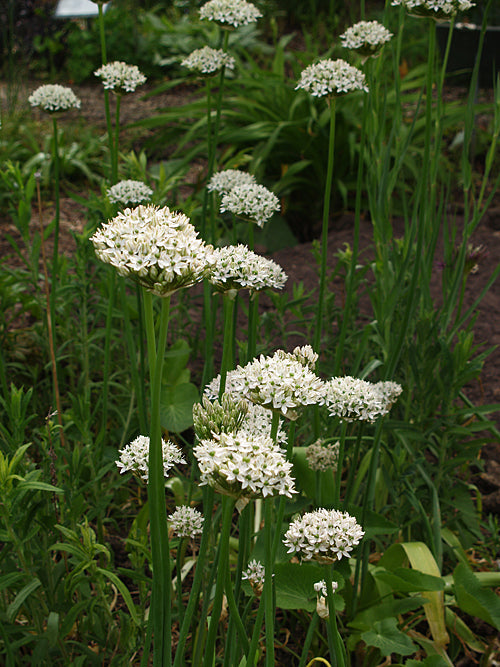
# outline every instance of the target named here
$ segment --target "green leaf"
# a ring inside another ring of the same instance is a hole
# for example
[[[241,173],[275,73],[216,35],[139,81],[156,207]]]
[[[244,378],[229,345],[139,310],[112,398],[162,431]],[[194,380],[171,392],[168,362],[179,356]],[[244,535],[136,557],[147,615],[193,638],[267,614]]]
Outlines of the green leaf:
[[[381,568],[378,568],[373,571],[373,576],[389,585],[393,591],[402,592],[439,591],[444,589],[445,583],[442,578],[423,573],[416,570],[405,568],[398,568],[393,572],[389,572]]]
[[[161,424],[164,429],[177,433],[180,433],[193,425],[193,418],[192,413],[193,405],[199,401],[199,393],[197,387],[191,383],[185,383],[172,387],[167,387],[162,389],[160,404],[160,412]]]
[[[324,571],[322,567],[316,564],[276,563],[274,580],[276,591],[276,605],[282,609],[302,609],[311,612],[316,609],[316,593],[314,589],[314,583],[324,579]],[[336,593],[335,598],[335,606],[337,610],[342,610],[344,606],[343,598]],[[339,574],[334,572],[333,576],[334,580],[339,582],[339,588],[343,583],[343,579]]]
[[[141,626],[141,621],[138,615],[130,593],[125,585],[116,574],[103,568],[98,567],[97,571],[110,580],[111,583],[117,588],[126,604],[133,621],[137,626]]]
[[[454,587],[457,604],[461,610],[469,614],[485,621],[500,631],[500,600],[496,594],[490,590],[482,588],[480,582],[471,570],[463,564],[458,564],[454,571]]]
[[[391,617],[374,623],[373,629],[363,633],[361,636],[363,640],[369,646],[373,646],[379,649],[384,656],[388,656],[394,653],[402,655],[409,655],[415,652],[418,648],[409,637],[398,629],[396,619]]]
[[[163,384],[173,386],[189,382],[189,372],[186,367],[188,362],[191,349],[185,340],[179,339],[169,347],[164,356],[164,363],[162,377]]]
[[[24,480],[19,483],[18,488],[23,489],[37,490],[48,491],[59,494],[63,492],[63,490],[50,484],[33,480]]]
[[[405,667],[420,667],[423,665],[427,667],[449,667],[449,663],[446,662],[441,656],[437,655],[427,657],[424,661],[410,660],[406,661]]]
[[[49,646],[53,647],[56,645],[58,636],[59,628],[59,614],[53,611],[48,614],[46,633],[47,638]]]
[[[41,581],[35,577],[31,582],[21,589],[12,603],[8,606],[7,611],[7,620],[12,623],[16,617],[19,610],[25,601],[37,588],[41,586]]]

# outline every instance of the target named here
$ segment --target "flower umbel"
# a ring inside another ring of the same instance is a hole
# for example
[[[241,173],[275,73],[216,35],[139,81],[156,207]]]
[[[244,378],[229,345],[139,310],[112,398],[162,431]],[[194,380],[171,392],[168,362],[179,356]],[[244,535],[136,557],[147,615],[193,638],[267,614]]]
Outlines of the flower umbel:
[[[391,4],[395,6],[401,5],[405,7],[410,14],[419,17],[426,17],[433,18],[437,20],[451,18],[459,12],[468,10],[476,4],[468,0],[393,0]]]
[[[168,516],[168,519],[174,532],[178,537],[183,538],[188,537],[193,538],[202,533],[204,519],[202,514],[194,508],[184,505],[183,505],[176,508],[176,509],[172,514]]]
[[[364,73],[352,66],[342,59],[333,60],[329,59],[324,59],[305,68],[295,89],[304,89],[312,95],[318,97],[324,97],[337,96],[360,90],[368,91]]]
[[[200,18],[215,21],[224,25],[231,26],[236,28],[241,25],[246,25],[257,21],[257,19],[262,17],[262,13],[251,3],[244,0],[210,0],[202,6],[200,10]]]
[[[212,248],[199,239],[196,231],[184,214],[170,211],[168,207],[160,208],[153,206],[139,206],[133,209],[126,209],[96,231],[91,238],[97,257],[102,261],[115,267],[121,276],[129,276],[148,290],[160,296],[167,296],[182,288],[191,286],[204,278],[211,264]]]
[[[214,173],[208,184],[208,192],[216,191],[220,194],[224,194],[230,191],[233,187],[253,184],[257,185],[255,178],[252,174],[235,169],[229,169]]]
[[[324,443],[320,440],[317,440],[316,442],[308,446],[306,450],[306,459],[311,470],[318,471],[325,471],[329,469],[336,470],[338,460],[340,444],[338,441],[334,443]]]
[[[208,396],[203,396],[201,403],[198,403],[193,406],[193,415],[194,429],[198,440],[210,439],[222,433],[234,433],[238,432],[248,412],[248,403],[243,399],[236,398],[227,393],[223,393],[221,400],[209,400]],[[218,397],[218,390],[216,394]]]
[[[288,549],[288,553],[297,553],[306,561],[314,560],[320,563],[327,564],[340,560],[344,557],[349,558],[352,550],[360,541],[365,533],[354,517],[345,512],[321,508],[305,514],[291,523],[285,535],[283,542]]]
[[[255,222],[258,226],[263,227],[265,222],[272,217],[274,213],[280,210],[280,205],[278,197],[264,186],[251,183],[246,184],[237,185],[227,192],[223,194],[220,209],[221,212],[228,211],[239,217]]]
[[[189,56],[182,61],[181,65],[205,75],[210,75],[219,71],[224,67],[232,70],[235,66],[235,59],[221,49],[216,49],[206,46],[192,52]]]
[[[390,31],[377,21],[362,21],[350,27],[340,37],[343,47],[358,51],[363,56],[367,57],[377,55],[383,45],[391,39],[393,35]]]
[[[150,438],[147,436],[138,436],[135,440],[128,444],[123,450],[119,450],[120,458],[115,464],[120,468],[120,473],[131,471],[137,476],[148,481],[149,459],[149,448]],[[186,462],[180,449],[170,440],[166,441],[162,439],[162,452],[164,476],[167,477],[170,470],[175,464],[185,464]]]
[[[130,92],[134,92],[137,87],[145,83],[146,78],[135,65],[130,65],[121,61],[117,61],[103,65],[93,73],[97,76],[101,78],[104,88],[108,90],[112,90],[118,93]]]
[[[256,597],[260,597],[263,591],[265,576],[265,567],[261,562],[254,559],[254,560],[249,561],[246,571],[242,573],[242,580],[248,580]]]
[[[38,107],[47,112],[53,112],[66,111],[74,108],[79,109],[81,105],[81,101],[75,95],[71,88],[56,84],[45,84],[36,89],[27,99],[32,107]]]
[[[153,194],[153,190],[143,182],[135,180],[123,180],[110,187],[106,193],[111,203],[115,203],[126,206],[127,205],[135,205],[150,201]]]
[[[325,383],[326,391],[326,405],[331,416],[335,416],[346,421],[364,421],[373,422],[379,417],[388,413],[402,391],[402,387],[398,384],[390,381],[374,383],[348,376],[343,377],[336,377]]]

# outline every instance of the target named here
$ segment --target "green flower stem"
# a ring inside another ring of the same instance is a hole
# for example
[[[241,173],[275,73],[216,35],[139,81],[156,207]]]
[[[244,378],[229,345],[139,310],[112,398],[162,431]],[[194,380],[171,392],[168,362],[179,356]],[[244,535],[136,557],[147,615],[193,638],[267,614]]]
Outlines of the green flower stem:
[[[235,299],[225,294],[223,296],[223,311],[224,327],[223,350],[220,378],[219,399],[221,398],[225,390],[226,380],[227,373],[232,363],[233,355],[233,351],[234,323],[233,316],[235,304]]]
[[[343,505],[344,510],[347,509],[350,502],[355,479],[358,468],[358,461],[362,442],[365,422],[361,421],[359,425],[354,451],[349,467],[349,471]]]
[[[213,345],[215,336],[216,318],[217,311],[216,307],[216,303],[212,293],[212,286],[206,279],[203,286],[203,315],[205,335],[205,357],[201,384],[202,390],[210,381],[213,377],[214,373],[213,369],[214,363]]]
[[[302,652],[300,660],[298,667],[305,667],[310,647],[319,619],[317,612],[315,611],[311,619],[303,645]]]
[[[214,502],[214,492],[212,487],[204,488],[204,500],[203,505],[205,517],[200,545],[193,582],[189,599],[180,628],[180,632],[173,667],[181,667],[184,663],[184,650],[191,623],[192,618],[197,607],[199,593],[205,572],[204,566],[208,548],[211,533],[212,521],[212,513]]]
[[[182,571],[182,563],[184,559],[184,555],[186,544],[186,540],[182,538],[179,538],[179,542],[177,547],[176,560],[176,581],[178,608],[178,620],[179,626],[182,626],[184,607],[183,607],[182,584],[181,569]]]
[[[233,498],[225,496],[222,499],[222,525],[220,537],[220,543],[219,566],[215,593],[209,627],[203,663],[203,667],[212,667],[215,655],[217,631],[221,614],[223,593],[226,585],[226,578],[229,565],[229,540],[232,522],[232,516],[235,502]]]
[[[246,664],[249,666],[253,666],[255,663],[255,656],[257,651],[259,638],[265,611],[264,597],[261,597],[257,613],[253,631],[249,650],[247,656],[247,660]]]
[[[228,605],[231,615],[232,622],[236,625],[236,629],[241,643],[243,646],[245,653],[249,648],[249,642],[247,636],[247,632],[243,624],[235,599],[229,566],[228,568],[227,566],[225,576],[225,588]],[[226,651],[230,646],[226,643]]]
[[[100,37],[101,57],[103,65],[107,63],[106,43],[105,36],[104,15],[103,10],[102,3],[98,3],[98,13],[99,29]]]
[[[270,497],[264,501],[265,525],[265,576],[263,594],[265,610],[265,634],[266,656],[265,663],[266,667],[274,667],[274,629],[275,611],[273,597],[273,569],[272,546],[273,542],[272,535],[274,498]]]
[[[136,297],[138,320],[138,339],[137,343],[139,347],[139,377],[140,375],[138,402],[139,406],[139,418],[140,424],[147,421],[147,413],[145,384],[145,360],[144,337],[144,317],[142,293],[141,286],[137,284],[135,285],[136,293]],[[142,432],[146,433],[146,428]]]
[[[342,639],[339,633],[337,626],[334,598],[334,594],[332,588],[332,566],[328,565],[325,569],[325,579],[327,590],[327,602],[329,611],[328,624],[328,640],[332,667],[345,667],[345,650]]]
[[[120,116],[121,100],[122,96],[119,92],[116,95],[115,122],[115,133],[113,143],[113,148],[111,156],[111,175],[112,185],[118,182],[118,159],[119,145],[120,123]]]
[[[343,465],[345,449],[345,443],[347,427],[347,423],[344,419],[341,424],[341,432],[339,440],[339,448],[337,464],[337,468],[335,476],[335,488],[334,505],[337,509],[340,505],[340,497],[342,478]]]
[[[211,78],[207,76],[205,85],[206,91],[207,129],[207,138],[208,160],[207,184],[213,174],[213,162],[212,153],[215,153],[215,146],[213,146],[212,135],[212,122],[211,117],[212,113],[211,104]],[[208,192],[208,187],[206,187],[204,192],[201,222],[201,236],[204,240],[206,237],[206,230],[207,216],[209,201],[210,199],[210,205],[213,206],[213,194]],[[212,173],[210,173],[210,165],[212,165]]]
[[[111,363],[110,354],[113,312],[115,303],[116,281],[116,272],[114,268],[108,268],[108,304],[105,327],[106,328],[104,346],[104,360],[102,389],[102,417],[100,433],[97,439],[98,443],[102,446],[105,440],[107,432],[108,404],[110,367]]]
[[[160,325],[157,348],[155,336],[152,295],[144,289],[144,304],[150,366],[151,398],[151,418],[149,464],[148,499],[150,510],[150,533],[153,575],[150,619],[153,624],[153,667],[167,667],[171,665],[171,571],[167,516],[165,498],[165,484],[163,466],[160,409],[161,384],[164,355],[166,346],[170,309],[170,297],[162,298],[161,305]]]
[[[316,323],[313,341],[313,348],[318,354],[320,351],[326,282],[326,271],[329,219],[330,205],[333,175],[335,135],[335,122],[336,100],[335,96],[332,96],[329,101],[330,111],[330,125],[328,159],[323,210],[321,249],[321,257],[318,301]]]

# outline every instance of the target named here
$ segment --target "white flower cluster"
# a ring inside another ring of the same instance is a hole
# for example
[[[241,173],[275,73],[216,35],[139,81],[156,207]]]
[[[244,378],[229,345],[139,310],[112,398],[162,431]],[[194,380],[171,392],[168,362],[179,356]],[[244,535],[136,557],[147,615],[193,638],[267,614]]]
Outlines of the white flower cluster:
[[[235,66],[235,59],[231,56],[221,49],[216,49],[206,46],[194,51],[180,63],[181,65],[191,70],[194,70],[202,74],[211,75],[224,68],[233,70]]]
[[[204,519],[202,514],[196,509],[186,505],[183,505],[176,508],[176,510],[170,515],[168,517],[174,532],[178,537],[183,538],[188,537],[193,538],[202,533]]]
[[[280,210],[280,204],[277,196],[264,186],[252,183],[237,185],[222,195],[220,210],[222,212],[227,211],[237,216],[256,223],[261,228],[267,220],[271,218],[274,213]]]
[[[106,193],[110,202],[122,205],[135,205],[143,203],[150,200],[153,194],[153,190],[142,181],[128,179],[130,180],[123,180],[110,187]]]
[[[233,188],[237,186],[252,185],[256,185],[256,178],[251,174],[235,169],[228,169],[214,173],[208,184],[208,192],[216,191],[220,194],[224,194],[228,192]]]
[[[260,291],[268,288],[281,289],[287,280],[287,276],[281,267],[273,261],[257,254],[248,249],[248,247],[240,244],[236,246],[228,246],[215,249],[213,255],[214,261],[208,279],[218,291],[236,296],[237,291],[243,289],[249,289],[251,293]]]
[[[317,595],[317,603],[316,610],[320,618],[326,619],[329,617],[329,613],[327,595],[327,588],[325,580],[318,581],[314,585],[314,589]],[[338,582],[332,580],[332,590],[334,594],[337,590],[338,586]]]
[[[303,365],[308,367],[312,370],[314,370],[319,356],[310,345],[306,345],[301,347],[297,346],[292,353],[292,357],[298,360]]]
[[[101,78],[105,89],[116,91],[121,93],[126,92],[134,92],[137,87],[145,83],[146,78],[135,65],[130,65],[121,61],[116,61],[104,65],[94,72],[94,75]]]
[[[179,289],[190,286],[202,280],[206,275],[211,264],[212,248],[198,238],[196,230],[185,215],[179,212],[171,212],[168,207],[160,208],[153,206],[140,206],[133,209],[126,209],[96,231],[91,238],[97,257],[102,261],[115,267],[121,276],[129,276],[150,291],[160,296],[168,296]]]
[[[378,417],[386,415],[403,390],[399,384],[390,381],[374,383],[348,376],[344,377],[335,377],[325,383],[326,391],[326,405],[331,416],[338,417],[346,421],[363,421],[374,422]]]
[[[255,560],[249,561],[246,571],[242,573],[242,580],[248,580],[255,595],[260,596],[263,590],[265,579],[265,568],[260,561]]]
[[[200,471],[200,484],[212,486],[218,492],[240,499],[246,499],[280,495],[291,497],[295,492],[293,479],[290,474],[293,465],[286,460],[286,452],[273,442],[272,438],[257,434],[247,434],[240,430],[237,434],[223,433],[210,440],[204,440],[193,449]]]
[[[352,550],[362,539],[364,532],[354,517],[345,512],[322,508],[305,514],[291,523],[284,537],[283,542],[288,549],[288,553],[299,553],[304,561],[314,560],[320,563],[327,564],[340,560],[344,557],[349,558]]]
[[[340,37],[342,44],[345,48],[353,49],[358,51],[364,56],[371,56],[376,54],[386,42],[390,41],[393,35],[386,27],[374,20],[372,21],[362,21],[348,28]]]
[[[306,448],[306,459],[310,468],[315,471],[325,471],[329,469],[336,469],[338,460],[340,444],[339,442],[325,444],[320,439]]]
[[[121,474],[130,471],[145,480],[148,480],[149,460],[149,450],[150,438],[147,436],[139,436],[126,446],[123,450],[119,450],[120,458],[116,463]],[[179,448],[173,443],[170,440],[166,441],[162,439],[162,452],[164,475],[166,478],[170,470],[175,464],[185,464],[186,462]]]
[[[409,13],[419,17],[429,17],[437,19],[444,19],[449,18],[455,15],[459,12],[468,10],[476,4],[468,0],[393,0],[391,4],[394,6],[401,5],[405,7]]]
[[[27,99],[32,107],[39,107],[43,110],[49,112],[66,111],[74,108],[79,109],[81,105],[81,101],[75,95],[71,88],[56,84],[45,84],[36,89]]]
[[[329,59],[324,59],[305,68],[295,89],[304,89],[312,95],[318,97],[331,96],[335,96],[361,90],[368,92],[364,73],[352,66],[342,59],[333,60]]]
[[[202,6],[200,10],[200,18],[215,21],[230,26],[237,27],[241,25],[246,25],[255,22],[262,17],[262,13],[251,3],[244,0],[210,0]]]
[[[324,383],[309,367],[305,365],[292,354],[279,350],[273,356],[266,357],[262,355],[248,364],[244,367],[238,366],[231,377],[231,386],[233,391],[253,402],[272,410],[280,411],[285,417],[294,420],[298,418],[298,410],[305,405],[324,404],[325,398]]]

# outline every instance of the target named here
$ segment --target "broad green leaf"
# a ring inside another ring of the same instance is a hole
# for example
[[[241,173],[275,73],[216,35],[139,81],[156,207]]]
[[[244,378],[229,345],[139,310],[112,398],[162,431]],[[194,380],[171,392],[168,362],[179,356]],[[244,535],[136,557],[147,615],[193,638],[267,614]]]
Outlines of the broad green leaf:
[[[191,383],[186,383],[171,387],[162,388],[160,407],[161,426],[165,429],[176,433],[180,433],[193,425],[192,409],[194,404],[199,401],[199,393],[197,387]]]
[[[496,594],[491,590],[482,588],[480,582],[471,570],[463,564],[458,564],[454,571],[454,585],[456,601],[459,608],[469,614],[485,621],[500,631],[500,600]]]
[[[441,577],[437,577],[407,568],[397,568],[394,572],[390,572],[381,568],[378,568],[373,571],[373,576],[381,580],[390,586],[393,591],[402,592],[439,591],[444,589],[445,583]]]
[[[448,606],[445,611],[445,616],[447,627],[473,650],[483,654],[487,646],[482,642],[478,638],[464,621],[456,614]]]
[[[16,617],[19,610],[25,601],[36,589],[42,585],[40,580],[38,578],[34,578],[32,581],[21,589],[16,596],[13,602],[8,606],[6,615],[9,622],[13,622]]]
[[[314,588],[314,583],[324,579],[324,571],[321,566],[314,564],[277,563],[275,567],[274,580],[276,591],[276,606],[285,609],[302,609],[311,612],[315,610],[317,597]],[[336,610],[342,610],[344,603],[343,598],[337,592],[335,596]],[[334,572],[332,577],[342,586],[343,580],[341,576]]]
[[[53,611],[48,614],[46,633],[47,639],[50,646],[53,647],[56,645],[58,637],[59,627],[59,614]]]
[[[398,629],[396,618],[389,617],[380,621],[375,622],[372,630],[362,633],[361,637],[368,646],[373,646],[379,649],[384,656],[388,656],[394,653],[402,655],[409,655],[415,652],[418,648],[407,635]]]
[[[162,377],[164,385],[174,386],[189,381],[189,372],[186,367],[188,362],[191,349],[185,340],[179,339],[169,347],[164,356],[164,361]],[[188,375],[186,380],[186,370]]]
[[[449,667],[449,663],[446,662],[441,656],[437,655],[427,657],[424,661],[410,660],[406,661],[405,667],[421,667],[422,665],[425,667]]]
[[[348,623],[348,626],[355,629],[366,631],[374,627],[375,623],[382,619],[395,617],[417,609],[425,603],[424,597],[410,597],[412,598],[394,599],[374,605],[363,611],[358,613],[352,621]]]

